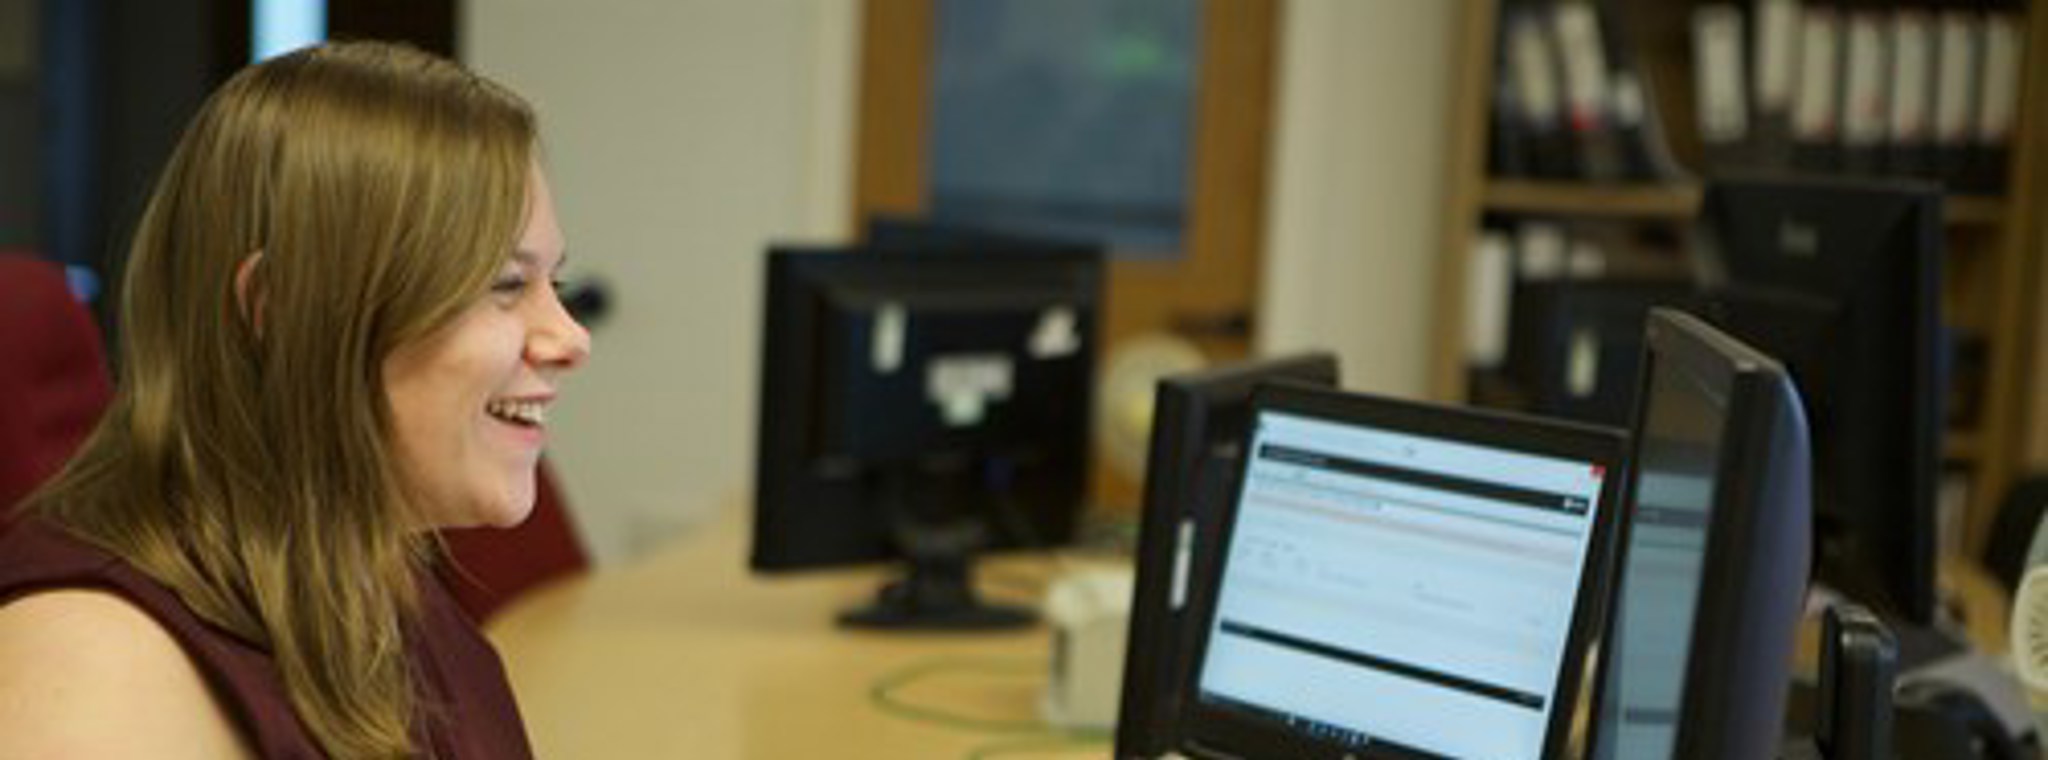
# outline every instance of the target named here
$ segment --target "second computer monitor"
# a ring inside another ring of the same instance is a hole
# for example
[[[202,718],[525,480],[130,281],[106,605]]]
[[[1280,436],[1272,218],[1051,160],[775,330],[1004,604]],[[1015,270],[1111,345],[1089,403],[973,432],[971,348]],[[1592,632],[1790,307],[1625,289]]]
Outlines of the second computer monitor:
[[[1795,638],[1807,581],[1811,519],[1806,427],[1797,391],[1782,365],[1687,314],[1659,309],[1651,314],[1635,430],[1631,509],[1619,555],[1619,575],[1599,663],[1590,756],[1599,760],[1738,760],[1772,757],[1778,747]]]
[[[1084,491],[1102,265],[1100,252],[1049,252],[1011,256],[917,253],[872,249],[777,249],[769,252],[751,566],[758,570],[786,570],[905,558],[911,577],[886,589],[874,606],[849,613],[842,622],[867,627],[986,628],[1027,623],[1024,611],[979,605],[968,582],[969,561],[984,546],[1040,546],[1067,542],[1080,516]]]
[[[1935,502],[1947,380],[1941,351],[1941,194],[1932,185],[1862,180],[1747,178],[1710,182],[1700,210],[1713,320],[1720,328],[1783,362],[1800,386],[1813,433],[1818,579],[1907,623],[1930,624],[1935,608]]]
[[[1278,384],[1260,388],[1235,490],[1224,514],[1215,559],[1200,571],[1193,602],[1197,628],[1190,688],[1182,700],[1180,751],[1192,757],[1410,758],[1431,757],[1555,758],[1562,756],[1581,678],[1580,659],[1594,635],[1609,557],[1606,543],[1620,502],[1624,437],[1618,430]]]
[[[1187,613],[1188,586],[1198,567],[1214,550],[1214,540],[1250,422],[1252,394],[1259,385],[1280,381],[1334,388],[1339,381],[1338,359],[1328,353],[1313,353],[1233,364],[1161,379],[1156,386],[1152,432],[1147,462],[1136,569],[1115,746],[1117,758],[1151,758],[1174,748],[1178,705],[1188,681],[1186,660],[1196,632]]]

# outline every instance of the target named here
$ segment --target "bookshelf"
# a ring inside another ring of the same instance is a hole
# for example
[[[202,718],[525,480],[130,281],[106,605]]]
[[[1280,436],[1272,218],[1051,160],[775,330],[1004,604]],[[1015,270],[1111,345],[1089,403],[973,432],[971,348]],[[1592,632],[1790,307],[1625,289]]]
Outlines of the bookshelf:
[[[2035,414],[2048,418],[2048,377],[2035,377],[2037,363],[2047,369],[2048,336],[2033,325],[2048,313],[2037,301],[2048,275],[2038,264],[2042,242],[2042,176],[2048,132],[2042,121],[2048,101],[2048,16],[2034,5],[2021,14],[2020,99],[2003,174],[2006,188],[1998,195],[1951,195],[1944,204],[1947,243],[1942,314],[1951,329],[1969,338],[1981,356],[1981,370],[1952,378],[1974,397],[1974,415],[1951,425],[1941,448],[1945,472],[1967,479],[1960,548],[1974,554],[1983,544],[1997,506],[2009,483],[2036,459],[2048,460],[2048,435],[2036,435]],[[1469,278],[1483,218],[1538,217],[1572,224],[1613,222],[1683,229],[1692,223],[1702,195],[1697,180],[1614,182],[1493,177],[1489,167],[1489,131],[1496,100],[1496,37],[1504,22],[1501,0],[1464,0],[1454,32],[1454,88],[1448,126],[1450,135],[1434,308],[1436,336],[1429,371],[1432,394],[1441,401],[1464,402],[1474,397],[1468,365]],[[1696,128],[1689,20],[1699,0],[1626,0],[1627,12],[1615,15],[1633,65],[1649,88],[1645,106],[1661,124],[1668,154],[1693,178],[1703,175],[1705,151]]]

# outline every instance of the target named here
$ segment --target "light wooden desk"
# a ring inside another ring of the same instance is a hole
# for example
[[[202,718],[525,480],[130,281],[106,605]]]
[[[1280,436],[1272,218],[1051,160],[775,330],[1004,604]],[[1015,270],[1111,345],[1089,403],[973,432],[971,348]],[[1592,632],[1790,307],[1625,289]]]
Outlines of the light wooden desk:
[[[542,758],[959,758],[1044,735],[972,730],[895,715],[873,701],[870,688],[893,675],[931,663],[939,668],[896,692],[905,702],[1008,723],[1036,719],[1051,641],[1044,628],[997,634],[892,634],[853,632],[835,627],[834,613],[869,598],[888,573],[885,567],[755,578],[745,566],[750,527],[745,509],[729,509],[668,547],[632,565],[606,570],[543,589],[502,612],[486,629],[505,662],[536,750]],[[995,574],[1042,579],[1050,562],[1020,556],[990,563]],[[1107,744],[1062,744],[1044,753],[1013,756],[1106,757]],[[962,660],[996,663],[994,668],[944,664]]]
[[[940,668],[898,692],[905,702],[1010,724],[1036,719],[1050,644],[1046,630],[973,635],[861,633],[835,627],[834,613],[869,598],[890,570],[883,567],[757,578],[746,569],[747,512],[730,509],[669,547],[630,566],[609,569],[542,590],[514,604],[486,628],[505,663],[536,749],[543,758],[963,758],[984,750],[1030,742],[1043,734],[973,730],[891,714],[869,696],[875,685],[924,664]],[[1971,637],[1992,652],[2004,651],[2004,593],[1975,566],[1945,565],[1944,582],[1964,605]],[[1051,570],[1043,559],[1010,558],[993,562],[983,577],[1042,578]],[[1052,743],[1045,751],[1017,757],[1103,757],[1107,746]],[[1801,630],[1801,670],[1811,671],[1817,630]],[[997,664],[996,669],[951,665],[960,661]]]

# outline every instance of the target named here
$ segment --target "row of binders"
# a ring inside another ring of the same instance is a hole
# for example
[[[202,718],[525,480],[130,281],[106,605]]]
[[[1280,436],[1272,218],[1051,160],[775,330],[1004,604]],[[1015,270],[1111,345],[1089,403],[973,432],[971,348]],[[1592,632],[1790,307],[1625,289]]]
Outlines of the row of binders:
[[[1706,171],[1787,170],[1932,179],[1960,192],[1995,193],[2003,189],[2019,104],[2024,32],[2022,0],[1942,0],[1907,5],[1867,1],[1750,0],[1744,3],[1704,3],[1691,8],[1688,32],[1693,119]],[[1492,169],[1497,176],[1600,181],[1656,181],[1686,174],[1666,152],[1646,79],[1626,36],[1628,13],[1642,11],[1618,0],[1505,0],[1503,7],[1492,130]]]

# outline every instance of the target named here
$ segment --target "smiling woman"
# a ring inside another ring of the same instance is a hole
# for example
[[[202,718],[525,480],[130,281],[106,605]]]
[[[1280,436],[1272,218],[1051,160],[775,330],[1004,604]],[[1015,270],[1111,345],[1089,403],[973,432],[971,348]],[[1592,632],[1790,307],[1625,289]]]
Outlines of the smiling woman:
[[[546,414],[562,375],[585,360],[589,337],[561,307],[553,282],[565,249],[545,177],[537,166],[535,117],[519,96],[452,63],[411,49],[378,43],[340,43],[302,50],[241,71],[208,100],[179,143],[137,229],[122,299],[122,376],[114,404],[74,461],[25,505],[25,519],[0,540],[0,734],[0,756],[197,756],[501,758],[531,754],[496,656],[427,570],[437,550],[430,528],[518,524],[529,511]],[[106,715],[147,716],[109,731]]]

